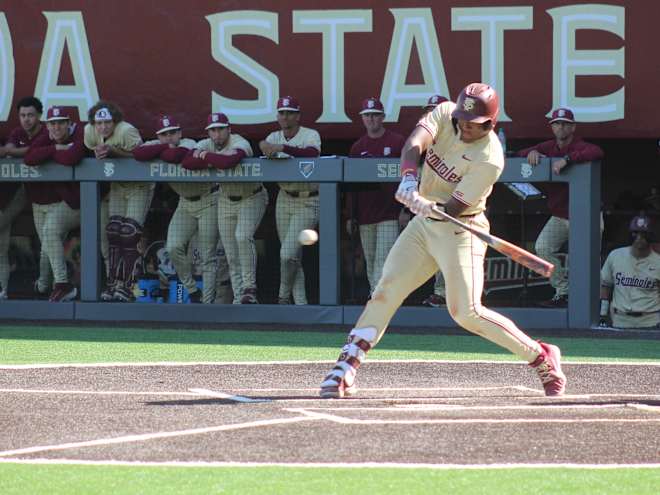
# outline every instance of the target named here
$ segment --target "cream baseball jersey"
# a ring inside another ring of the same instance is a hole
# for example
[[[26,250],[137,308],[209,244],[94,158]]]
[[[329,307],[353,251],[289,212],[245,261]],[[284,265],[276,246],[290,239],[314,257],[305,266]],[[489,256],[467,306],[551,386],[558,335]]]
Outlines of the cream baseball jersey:
[[[190,182],[170,182],[169,185],[176,193],[185,198],[197,196],[206,194],[212,187],[212,184],[199,182],[200,183]],[[188,138],[182,138],[177,146],[190,150],[195,149],[197,142]],[[151,140],[144,143],[145,146],[162,144],[158,139],[155,140]],[[181,164],[176,164],[177,167],[181,168]]]
[[[276,131],[269,134],[266,139],[267,142],[273,144],[280,144],[304,148],[309,147],[313,147],[320,151],[321,149],[321,139],[319,133],[315,130],[301,126],[295,136],[289,139],[285,137],[283,131]],[[318,184],[312,183],[297,182],[297,183],[286,182],[279,184],[281,188],[287,191],[313,191],[318,190]],[[283,152],[279,152],[276,158],[292,158],[289,154]]]
[[[612,306],[620,311],[633,312],[652,312],[660,310],[660,255],[652,251],[649,256],[640,259],[633,257],[630,251],[630,247],[623,247],[612,251],[607,258],[601,270],[602,285],[613,288]]]
[[[236,150],[242,150],[248,158],[253,156],[252,148],[249,142],[240,135],[231,133],[226,145],[222,148],[218,148],[216,144],[209,138],[203,140],[197,143],[197,148],[204,151],[221,154],[231,154]],[[261,183],[231,182],[223,182],[221,185],[221,193],[230,196],[249,196],[255,188],[259,187]]]
[[[123,121],[116,124],[112,135],[104,140],[103,143],[120,149],[126,151],[131,151],[138,146],[142,144],[142,139],[137,129],[129,123]],[[102,140],[95,130],[93,124],[87,124],[84,129],[84,143],[87,148],[94,149],[97,145],[102,144]]]
[[[452,197],[467,206],[462,215],[473,215],[485,211],[486,200],[490,193],[493,185],[502,173],[505,163],[503,151],[499,140],[494,132],[490,132],[484,137],[468,144],[460,140],[460,128],[456,133],[452,124],[451,114],[456,105],[452,102],[444,102],[420,120],[417,125],[427,130],[433,138],[433,144],[427,149],[420,186],[420,194],[426,198],[444,204]]]

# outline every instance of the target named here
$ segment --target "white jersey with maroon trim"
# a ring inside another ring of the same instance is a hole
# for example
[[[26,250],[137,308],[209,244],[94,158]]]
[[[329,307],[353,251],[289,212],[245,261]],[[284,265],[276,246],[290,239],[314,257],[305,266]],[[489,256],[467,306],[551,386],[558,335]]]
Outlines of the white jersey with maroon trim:
[[[660,255],[652,251],[646,258],[636,258],[632,255],[629,246],[613,250],[608,256],[601,270],[602,285],[613,288],[612,306],[621,312],[637,312],[648,313],[660,310]]]

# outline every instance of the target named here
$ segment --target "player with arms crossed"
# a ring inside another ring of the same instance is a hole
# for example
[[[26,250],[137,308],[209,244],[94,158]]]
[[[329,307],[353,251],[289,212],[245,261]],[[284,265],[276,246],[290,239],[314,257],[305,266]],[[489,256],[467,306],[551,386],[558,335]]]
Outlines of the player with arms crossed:
[[[215,230],[219,233],[229,267],[234,304],[252,304],[257,303],[256,271],[257,257],[254,235],[265,212],[267,201],[267,194],[261,183],[226,182],[221,184],[217,197]],[[199,142],[195,150],[188,155],[183,163],[184,168],[201,170],[206,169],[226,170],[235,168],[243,158],[254,156],[250,143],[240,135],[231,132],[231,126],[227,116],[223,113],[213,113],[208,116],[206,129],[209,137]]]
[[[498,96],[493,88],[481,83],[471,83],[461,91],[456,104],[449,102],[443,103],[421,120],[406,142],[401,157],[402,180],[395,196],[416,215],[399,237],[389,254],[380,280],[372,297],[349,336],[334,367],[321,384],[320,396],[324,398],[339,398],[356,393],[355,379],[357,370],[371,348],[378,343],[395,312],[407,296],[440,269],[445,277],[448,310],[453,319],[466,330],[478,334],[507,349],[526,361],[537,370],[547,396],[563,395],[566,379],[560,367],[560,351],[556,346],[534,341],[507,318],[482,306],[480,301],[484,280],[484,259],[487,245],[476,237],[451,223],[430,218],[435,206],[464,222],[487,231],[489,224],[484,214],[486,200],[504,167],[504,157],[500,143],[494,132],[499,106]],[[424,170],[419,190],[417,184],[417,166],[420,156],[426,151]]]

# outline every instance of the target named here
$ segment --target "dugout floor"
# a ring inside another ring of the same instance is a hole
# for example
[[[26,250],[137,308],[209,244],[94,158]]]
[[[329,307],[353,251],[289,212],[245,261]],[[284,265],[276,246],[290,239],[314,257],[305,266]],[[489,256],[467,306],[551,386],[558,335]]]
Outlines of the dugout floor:
[[[186,364],[51,366],[40,367],[0,366],[0,459],[23,459],[187,463],[315,463],[330,464],[375,463],[450,465],[552,464],[631,465],[660,463],[660,366],[632,364],[564,364],[569,382],[565,398],[545,399],[537,378],[525,364],[468,362],[371,362],[362,367],[357,381],[361,391],[354,399],[320,400],[316,388],[332,363]]]

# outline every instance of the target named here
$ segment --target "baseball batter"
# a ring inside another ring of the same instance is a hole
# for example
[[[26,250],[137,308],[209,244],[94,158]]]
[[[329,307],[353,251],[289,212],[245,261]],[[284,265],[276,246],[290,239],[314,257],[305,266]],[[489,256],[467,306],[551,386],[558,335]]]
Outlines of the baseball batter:
[[[660,255],[651,249],[651,243],[657,241],[650,216],[637,216],[631,220],[629,229],[633,238],[632,245],[613,250],[608,256],[601,270],[601,325],[605,325],[609,316],[615,328],[660,328]]]
[[[359,228],[361,242],[366,264],[367,276],[372,294],[382,273],[382,269],[386,258],[399,233],[399,217],[402,207],[394,198],[396,185],[388,182],[375,185],[378,189],[363,187],[360,191],[348,194],[348,211],[354,205],[357,210],[357,221]],[[363,100],[360,113],[366,132],[350,149],[349,156],[358,158],[381,157],[399,157],[405,141],[404,137],[384,127],[383,123],[385,116],[383,105],[376,97]],[[349,219],[348,234],[352,235],[352,219]]]
[[[261,183],[238,182],[226,182],[220,184],[216,210],[217,220],[216,225],[227,260],[234,295],[233,304],[257,304],[257,286],[256,279],[257,257],[254,235],[265,212],[268,199],[266,191]],[[184,167],[191,169],[216,169],[223,170],[235,168],[243,158],[254,156],[250,143],[239,135],[232,133],[230,123],[226,115],[222,113],[214,113],[208,116],[206,129],[209,137],[199,142],[196,149],[184,162]]]
[[[280,285],[278,303],[289,304],[293,293],[293,302],[298,305],[307,304],[304,275],[302,267],[302,249],[297,239],[300,231],[313,228],[317,225],[319,217],[319,192],[317,183],[303,182],[279,182],[280,191],[276,203],[276,224],[281,245],[280,256]],[[281,130],[270,133],[259,145],[262,152],[267,158],[290,158],[319,157],[321,148],[321,140],[318,132],[300,125],[300,105],[296,98],[288,96],[277,99],[277,120]]]
[[[402,180],[395,197],[417,215],[399,237],[389,254],[381,278],[371,299],[351,332],[335,366],[321,384],[320,396],[326,398],[337,398],[355,394],[355,374],[369,350],[380,340],[392,316],[407,296],[440,269],[445,276],[448,312],[459,325],[509,350],[529,363],[537,371],[547,396],[563,395],[566,379],[560,368],[560,350],[555,346],[535,341],[522,332],[511,320],[480,305],[484,279],[484,258],[487,246],[476,237],[450,223],[429,218],[435,205],[472,226],[487,230],[489,225],[484,213],[486,200],[504,167],[504,155],[498,139],[494,132],[499,106],[498,96],[493,88],[483,83],[473,83],[462,89],[456,104],[446,101],[421,120],[406,142],[401,159]],[[418,191],[417,170],[420,155],[426,151],[423,177]]]
[[[108,278],[106,288],[101,295],[102,300],[126,302],[133,300],[134,271],[139,261],[138,243],[141,237],[144,223],[156,184],[143,182],[112,182],[109,195],[108,214],[108,222],[105,228],[108,245]],[[87,148],[94,151],[95,157],[100,161],[114,158],[133,158],[132,150],[142,143],[139,131],[132,125],[124,121],[122,112],[115,104],[107,101],[100,101],[88,111],[89,124],[85,126],[84,141]]]
[[[31,202],[35,227],[40,240],[43,252],[47,255],[55,283],[49,299],[52,303],[73,300],[77,294],[77,288],[69,282],[63,242],[68,233],[80,225],[80,201],[79,184],[75,182],[32,182],[26,184],[27,195]],[[66,108],[55,106],[48,109],[46,121],[48,133],[35,140],[30,147],[24,159],[26,165],[35,166],[51,161],[67,166],[75,166],[82,160],[85,154],[82,126],[72,121]]]
[[[168,227],[166,247],[177,275],[187,290],[192,303],[212,304],[215,299],[216,270],[215,253],[218,236],[217,229],[216,194],[217,189],[212,183],[192,182],[172,182],[168,184],[179,196],[179,202]],[[194,140],[182,137],[181,127],[175,118],[167,114],[158,118],[156,130],[157,139],[146,142],[133,150],[134,157],[140,161],[162,160],[169,163],[181,164],[187,155],[195,149],[197,144]],[[191,261],[187,251],[190,241],[196,233],[198,250],[200,254],[203,288],[202,292],[198,289],[191,270]]]

